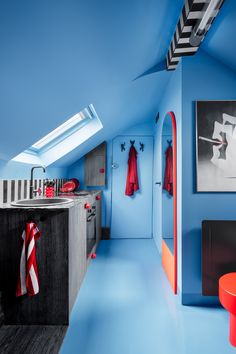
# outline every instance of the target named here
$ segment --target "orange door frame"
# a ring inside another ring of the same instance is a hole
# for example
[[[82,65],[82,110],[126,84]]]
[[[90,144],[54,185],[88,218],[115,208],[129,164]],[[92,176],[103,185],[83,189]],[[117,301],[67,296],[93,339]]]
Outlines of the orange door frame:
[[[174,239],[174,254],[171,253],[163,240],[162,241],[162,263],[168,278],[170,282],[173,289],[174,294],[177,294],[177,262],[178,258],[177,249],[177,131],[175,114],[171,111],[166,114],[165,119],[169,116],[172,122],[172,135],[173,157],[173,206],[174,218],[173,223],[174,223],[173,227]]]

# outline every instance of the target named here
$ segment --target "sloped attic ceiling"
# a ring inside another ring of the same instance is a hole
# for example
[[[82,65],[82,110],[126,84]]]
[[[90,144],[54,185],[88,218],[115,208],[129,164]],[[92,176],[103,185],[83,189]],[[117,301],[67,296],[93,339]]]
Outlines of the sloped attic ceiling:
[[[155,117],[159,101],[168,79],[171,74],[165,71],[146,76],[138,80],[134,79],[164,59],[184,1],[180,0],[161,0],[45,0],[38,1],[25,0],[0,1],[0,78],[0,117],[1,121],[0,140],[0,159],[9,160],[26,149],[49,132],[89,104],[93,104],[104,126],[103,130],[60,160],[57,164],[64,165],[72,163],[104,140],[111,138],[126,128],[142,121]]]
[[[206,37],[202,45],[202,47],[206,52],[220,61],[225,65],[236,71],[236,46],[234,45],[235,41],[236,25],[236,0],[226,0],[221,8],[220,12],[216,18],[212,27]]]

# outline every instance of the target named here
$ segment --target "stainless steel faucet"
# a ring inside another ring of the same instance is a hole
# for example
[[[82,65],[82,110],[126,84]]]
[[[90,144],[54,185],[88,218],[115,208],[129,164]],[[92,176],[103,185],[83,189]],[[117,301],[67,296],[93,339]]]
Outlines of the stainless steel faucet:
[[[30,187],[30,199],[33,199],[33,196],[35,192],[36,192],[38,191],[34,191],[34,181],[33,177],[34,169],[39,168],[43,169],[44,174],[46,172],[46,168],[44,166],[38,165],[39,166],[35,166],[31,168],[31,172]]]

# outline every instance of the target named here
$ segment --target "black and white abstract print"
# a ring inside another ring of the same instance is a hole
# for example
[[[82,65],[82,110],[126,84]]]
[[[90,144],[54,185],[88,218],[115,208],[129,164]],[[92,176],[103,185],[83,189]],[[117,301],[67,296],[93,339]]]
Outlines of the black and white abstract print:
[[[197,192],[232,192],[236,191],[236,101],[196,101],[196,118],[197,128],[196,132],[197,148]]]

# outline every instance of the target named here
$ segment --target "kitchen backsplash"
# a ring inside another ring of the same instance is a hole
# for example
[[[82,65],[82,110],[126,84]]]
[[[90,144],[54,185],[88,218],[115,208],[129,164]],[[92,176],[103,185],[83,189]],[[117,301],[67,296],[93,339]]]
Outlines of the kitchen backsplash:
[[[30,180],[22,179],[18,180],[0,180],[0,204],[8,203],[22,199],[28,199],[29,197],[30,184]],[[45,188],[44,183],[45,179],[35,179],[34,182],[34,189],[36,190],[39,188],[41,188],[43,195]],[[56,196],[59,190],[59,189],[67,179],[54,179],[55,183],[55,192]]]

